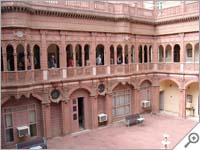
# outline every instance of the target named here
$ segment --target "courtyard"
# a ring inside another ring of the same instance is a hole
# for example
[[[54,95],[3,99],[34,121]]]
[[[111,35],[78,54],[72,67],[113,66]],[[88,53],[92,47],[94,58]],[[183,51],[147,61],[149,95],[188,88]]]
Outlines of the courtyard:
[[[164,147],[161,142],[165,133],[169,134],[169,141],[171,142],[168,148],[172,148],[198,123],[188,119],[184,119],[166,114],[144,114],[145,120],[142,124],[139,124],[128,127],[125,126],[123,121],[117,122],[107,126],[103,126],[93,130],[84,130],[80,132],[67,135],[60,137],[56,137],[48,140],[48,148],[53,149],[81,149],[87,148],[110,149],[160,149]]]

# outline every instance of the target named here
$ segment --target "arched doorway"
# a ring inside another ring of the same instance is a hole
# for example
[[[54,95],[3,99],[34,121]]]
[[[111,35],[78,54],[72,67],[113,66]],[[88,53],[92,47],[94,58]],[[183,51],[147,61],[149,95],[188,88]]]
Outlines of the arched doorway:
[[[128,45],[125,45],[125,64],[128,64],[129,63],[128,50]]]
[[[12,45],[8,45],[6,48],[7,58],[7,70],[10,71],[14,71],[15,70],[14,61],[14,53],[13,55],[14,51],[13,46]]]
[[[75,48],[76,58],[76,65],[77,67],[81,67],[82,65],[82,49],[81,45],[77,44]]]
[[[74,132],[86,129],[91,128],[91,117],[92,117],[90,109],[91,109],[91,105],[89,99],[89,91],[86,90],[81,88],[74,91],[70,96],[70,109],[72,113],[71,116],[71,123],[72,131]]]
[[[172,60],[172,48],[169,44],[168,46],[167,44],[166,49],[165,56],[166,54],[165,58],[166,56],[166,62],[171,62]]]
[[[114,46],[112,44],[110,47],[110,64],[115,64],[115,63],[114,54],[115,56],[114,51]]]
[[[34,58],[33,62],[34,60],[34,69],[40,69],[41,68],[40,61],[40,47],[38,45],[34,45],[33,52]]]
[[[177,115],[178,115],[179,111],[180,92],[180,91],[177,84],[174,81],[170,80],[164,80],[160,82],[160,110],[163,111],[173,113]]]
[[[194,53],[195,59],[195,63],[199,63],[199,43],[198,43],[196,44],[195,45]]]
[[[23,45],[19,44],[16,49],[17,55],[17,70],[21,71],[19,70],[25,70],[25,60],[24,53],[24,49]]]
[[[32,66],[31,67],[32,62],[31,64],[31,58],[30,45],[28,44],[26,49],[27,55],[27,63],[26,67],[27,65],[27,70],[31,70]]]
[[[102,44],[98,44],[100,45],[97,45],[96,50],[96,65],[104,65],[104,46]]]
[[[146,44],[144,47],[144,63],[147,63],[148,61],[148,50]]]
[[[48,58],[48,68],[59,68],[59,47],[55,44],[51,44],[51,46],[50,44],[47,50]]]
[[[174,47],[174,62],[180,62],[180,47],[177,43]]]
[[[192,52],[193,54],[192,49],[192,45],[191,44],[187,44],[186,47],[186,53],[185,58],[186,56],[186,62],[192,62]]]
[[[143,57],[142,59],[143,55],[142,50],[142,46],[141,44],[138,48],[139,53],[138,51],[138,57],[139,63],[142,63],[143,61]]]
[[[131,63],[135,63],[135,54],[134,45],[132,45],[131,48]]]
[[[163,62],[164,60],[164,49],[162,45],[160,45],[159,48],[159,62]]]
[[[67,67],[73,67],[74,66],[73,55],[73,47],[70,43],[69,46],[68,44],[66,48],[67,58]]]
[[[85,61],[84,59],[85,66],[90,66],[90,55],[89,57],[90,51],[90,47],[87,43],[84,47],[84,49]]]

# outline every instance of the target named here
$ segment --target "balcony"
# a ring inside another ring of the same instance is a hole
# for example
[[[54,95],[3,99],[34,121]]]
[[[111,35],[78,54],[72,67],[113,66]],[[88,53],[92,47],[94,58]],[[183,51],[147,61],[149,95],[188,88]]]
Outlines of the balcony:
[[[198,70],[199,64],[197,63],[147,63],[145,64],[130,64],[112,65],[108,66],[104,65],[100,66],[94,66],[80,67],[72,68],[74,67],[67,68],[45,69],[41,70],[21,71],[13,71],[1,72],[2,82],[2,86],[17,86],[30,85],[55,81],[55,82],[64,81],[78,80],[82,80],[101,77],[125,76],[134,75],[145,73],[161,73],[182,74],[186,74],[193,75],[198,74]]]

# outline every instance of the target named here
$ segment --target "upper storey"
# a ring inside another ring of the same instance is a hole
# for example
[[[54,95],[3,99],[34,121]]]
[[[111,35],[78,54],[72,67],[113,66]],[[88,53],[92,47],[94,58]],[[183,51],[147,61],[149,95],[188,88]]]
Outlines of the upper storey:
[[[160,32],[155,31],[153,27],[163,25],[174,23],[184,22],[198,20],[199,12],[199,3],[195,2],[187,4],[183,1],[178,6],[167,8],[162,9],[158,9],[155,0],[154,2],[153,9],[149,9],[145,8],[143,3],[138,2],[131,5],[123,3],[115,3],[99,1],[82,1],[60,0],[50,0],[48,1],[34,1],[30,2],[14,1],[9,1],[3,2],[1,7],[2,11],[2,27],[19,27],[35,29],[50,29],[59,30],[78,31],[101,32],[124,33],[141,34],[145,34],[138,30],[140,29],[142,24],[142,29],[149,28],[148,32],[145,32],[146,35],[151,35],[160,34]],[[196,28],[191,28],[190,30],[198,31],[196,26]],[[133,25],[135,29],[133,31]]]

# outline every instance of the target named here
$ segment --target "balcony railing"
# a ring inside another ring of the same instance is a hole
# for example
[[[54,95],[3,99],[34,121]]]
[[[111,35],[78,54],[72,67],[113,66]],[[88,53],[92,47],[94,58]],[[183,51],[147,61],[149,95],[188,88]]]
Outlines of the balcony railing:
[[[9,86],[22,85],[39,83],[46,82],[66,80],[79,79],[86,79],[98,77],[120,76],[124,76],[136,74],[147,73],[152,73],[156,72],[178,74],[197,74],[199,65],[198,63],[145,63],[143,64],[128,64],[112,65],[108,66],[104,65],[100,66],[93,66],[70,68],[61,68],[42,70],[20,71],[7,71],[1,72],[2,84],[4,86]]]

